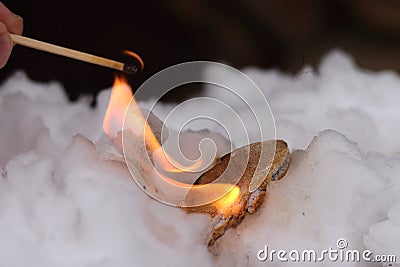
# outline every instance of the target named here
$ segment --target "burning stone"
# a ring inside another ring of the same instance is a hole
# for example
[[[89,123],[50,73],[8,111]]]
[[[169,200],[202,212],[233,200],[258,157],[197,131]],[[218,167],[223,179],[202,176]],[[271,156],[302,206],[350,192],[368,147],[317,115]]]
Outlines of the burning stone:
[[[120,153],[124,152],[125,160],[132,175],[140,186],[151,196],[165,203],[178,205],[188,213],[208,213],[212,218],[211,228],[207,243],[209,247],[213,245],[217,239],[221,237],[229,227],[236,227],[247,214],[252,214],[256,212],[265,198],[267,185],[270,180],[276,180],[282,178],[288,170],[290,159],[287,144],[281,140],[273,140],[255,143],[242,147],[220,158],[214,166],[199,177],[194,183],[177,179],[171,174],[187,177],[195,174],[194,180],[198,177],[198,171],[203,170],[203,159],[196,160],[194,164],[189,166],[181,165],[164,152],[161,145],[167,135],[163,134],[163,122],[147,110],[141,110],[132,96],[132,92],[125,80],[116,79],[103,125],[106,133]],[[161,166],[161,173],[157,170],[156,166]],[[124,139],[120,134],[124,134]],[[124,115],[126,111],[125,121]]]
[[[214,167],[199,177],[195,183],[197,185],[209,184],[215,181],[228,170],[227,167],[230,163],[234,166],[242,166],[243,162],[247,162],[243,173],[240,179],[236,184],[232,183],[233,188],[223,197],[211,203],[205,205],[194,207],[184,207],[183,209],[189,213],[208,213],[212,218],[207,244],[210,247],[222,236],[228,228],[235,227],[243,220],[246,215],[255,213],[261,205],[266,195],[267,184],[272,180],[279,180],[285,175],[289,167],[290,159],[290,153],[286,142],[279,140],[272,140],[268,141],[254,143],[240,148],[222,157]],[[272,164],[263,170],[259,170],[259,164],[262,160],[264,150],[275,151],[273,158]],[[192,189],[187,196],[186,200],[190,202],[190,198],[196,198],[196,191]],[[254,182],[260,185],[253,191],[249,190]],[[235,167],[231,172],[240,172]]]

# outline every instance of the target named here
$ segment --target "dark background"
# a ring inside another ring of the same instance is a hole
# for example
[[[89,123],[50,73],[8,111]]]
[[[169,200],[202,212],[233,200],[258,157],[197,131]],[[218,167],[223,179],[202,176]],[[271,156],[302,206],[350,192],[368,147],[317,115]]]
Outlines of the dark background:
[[[39,0],[35,1],[17,0],[2,1],[10,9],[24,18],[24,35],[29,37],[117,60],[127,61],[121,52],[126,49],[137,52],[145,60],[145,70],[129,79],[134,88],[152,75],[166,67],[190,60],[209,60],[223,62],[235,67],[240,68],[251,65],[263,68],[277,68],[283,71],[294,73],[305,64],[317,66],[322,56],[333,48],[340,48],[350,53],[362,67],[377,70],[390,68],[400,72],[400,0],[327,0],[239,1],[188,1],[184,0],[134,1],[123,0],[115,1]],[[40,81],[62,81],[70,98],[74,100],[81,94],[93,95],[112,84],[115,72],[109,69],[37,51],[24,47],[16,46],[8,64],[0,72],[0,82],[17,70],[24,70],[32,79]]]

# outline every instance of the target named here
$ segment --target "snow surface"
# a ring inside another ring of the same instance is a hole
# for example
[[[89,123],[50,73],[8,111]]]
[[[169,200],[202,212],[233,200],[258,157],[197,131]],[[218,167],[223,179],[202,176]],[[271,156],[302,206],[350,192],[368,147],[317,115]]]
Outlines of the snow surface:
[[[123,161],[110,151],[110,144],[102,130],[102,120],[111,90],[103,91],[98,98],[98,108],[89,109],[89,99],[83,98],[75,103],[69,103],[60,85],[56,83],[43,84],[30,81],[23,73],[15,73],[0,88],[0,169],[0,266],[275,266],[287,266],[287,262],[260,262],[256,253],[266,245],[271,249],[301,250],[312,249],[318,251],[334,247],[338,238],[346,238],[349,249],[370,250],[376,254],[395,254],[400,262],[400,145],[399,132],[400,76],[392,71],[370,72],[357,67],[349,56],[337,51],[327,55],[316,71],[306,66],[297,76],[286,75],[277,71],[249,68],[243,71],[254,80],[267,97],[275,118],[278,138],[286,140],[293,152],[291,168],[283,180],[270,184],[266,202],[258,213],[248,217],[235,229],[229,229],[214,249],[219,256],[212,255],[204,245],[209,219],[204,215],[187,215],[178,209],[161,204],[151,199],[138,188],[131,178]],[[159,115],[164,116],[173,106],[161,104],[158,108]],[[211,88],[205,94],[211,97],[224,98]],[[352,263],[348,266],[366,266],[366,262]],[[222,112],[218,119],[223,122],[228,119]],[[257,107],[257,98],[251,105]],[[328,261],[316,265],[332,264]],[[206,75],[217,75],[210,71]],[[381,266],[379,262],[370,266]]]

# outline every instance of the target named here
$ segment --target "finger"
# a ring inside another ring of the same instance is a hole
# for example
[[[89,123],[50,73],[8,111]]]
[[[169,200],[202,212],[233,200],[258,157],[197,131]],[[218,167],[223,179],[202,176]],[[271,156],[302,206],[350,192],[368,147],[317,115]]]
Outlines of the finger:
[[[7,63],[8,59],[10,56],[13,45],[13,43],[10,35],[5,24],[1,22],[0,23],[0,68],[5,67],[3,66]]]
[[[4,23],[9,32],[17,34],[22,34],[23,28],[23,18],[13,13],[1,2],[0,3],[0,21]]]

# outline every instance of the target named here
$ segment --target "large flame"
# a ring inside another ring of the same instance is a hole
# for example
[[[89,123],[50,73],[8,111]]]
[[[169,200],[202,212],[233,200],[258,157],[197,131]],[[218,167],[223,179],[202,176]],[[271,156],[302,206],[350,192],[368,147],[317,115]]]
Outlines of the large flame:
[[[182,173],[190,171],[194,171],[202,167],[202,162],[200,158],[192,166],[183,166],[172,158],[163,150],[161,145],[148,124],[140,110],[133,95],[131,88],[123,77],[116,76],[111,95],[103,123],[103,127],[104,131],[110,139],[117,137],[118,133],[122,131],[124,124],[124,120],[125,114],[130,104],[135,106],[134,113],[129,113],[129,118],[126,118],[125,125],[129,124],[128,129],[135,129],[145,134],[144,138],[147,148],[152,151],[153,161],[165,171],[164,173]],[[193,185],[177,181],[163,174],[159,174],[159,177],[168,183],[177,187],[194,190],[197,197],[207,196],[206,199],[211,194],[217,195],[220,193],[226,193],[226,195],[213,203],[216,209],[222,212],[225,208],[231,206],[238,198],[240,194],[239,187],[229,184],[208,184],[208,186],[200,185]]]

